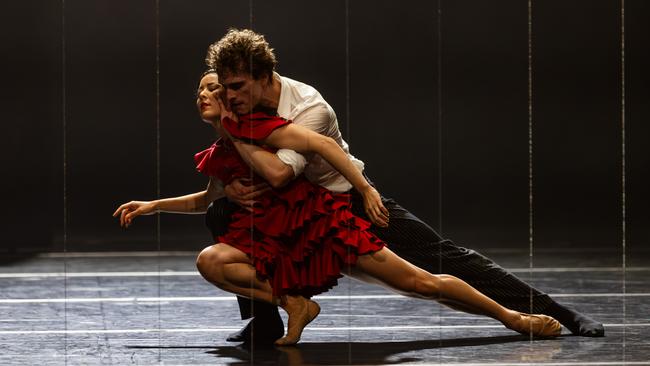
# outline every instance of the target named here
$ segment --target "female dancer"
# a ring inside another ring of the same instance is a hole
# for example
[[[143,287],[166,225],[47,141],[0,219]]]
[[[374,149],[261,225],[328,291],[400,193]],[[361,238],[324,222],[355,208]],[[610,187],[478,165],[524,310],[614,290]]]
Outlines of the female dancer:
[[[227,233],[217,239],[219,243],[205,248],[197,258],[197,266],[203,277],[225,291],[279,305],[289,316],[287,335],[275,342],[278,346],[298,343],[303,328],[319,314],[320,306],[308,298],[334,286],[341,272],[363,281],[380,284],[406,296],[438,301],[458,310],[492,317],[500,321],[507,327],[521,333],[539,336],[558,336],[562,328],[555,319],[542,315],[529,315],[507,309],[482,294],[458,278],[447,275],[433,275],[406,262],[386,248],[380,240],[366,230],[371,224],[351,214],[347,195],[333,193],[300,177],[283,188],[269,191],[258,199],[259,204],[250,212],[242,209],[234,214]],[[388,218],[377,193],[350,162],[346,155],[333,140],[284,120],[261,113],[244,116],[240,120],[223,106],[216,74],[208,72],[200,81],[197,100],[197,106],[203,120],[213,125],[222,138],[210,148],[196,155],[197,169],[211,177],[211,182],[218,179],[226,183],[237,177],[252,177],[254,185],[262,179],[253,175],[232,144],[232,139],[244,139],[275,148],[288,148],[303,153],[318,153],[344,175],[363,196],[366,210],[375,224],[386,225]],[[171,210],[170,200],[159,202],[121,205],[114,215],[120,214],[121,225],[129,226],[135,216],[159,210]],[[186,202],[197,201],[190,195],[175,199]],[[203,200],[207,197],[209,189],[204,192]]]

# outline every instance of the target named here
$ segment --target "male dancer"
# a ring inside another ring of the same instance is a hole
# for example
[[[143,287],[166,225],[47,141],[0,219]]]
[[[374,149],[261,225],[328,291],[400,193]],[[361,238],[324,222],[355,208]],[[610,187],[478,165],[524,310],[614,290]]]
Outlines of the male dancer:
[[[460,247],[442,238],[430,227],[391,199],[382,198],[384,206],[389,210],[389,226],[373,226],[372,232],[389,244],[392,250],[407,261],[432,273],[445,273],[459,277],[492,299],[509,308],[523,312],[544,314],[556,318],[575,335],[596,337],[605,335],[603,325],[588,317],[557,303],[547,295],[525,283],[486,257],[470,249]],[[252,31],[231,29],[224,37],[209,47],[206,62],[209,67],[216,69],[226,94],[227,106],[240,115],[260,109],[276,112],[280,116],[336,140],[359,169],[363,171],[363,163],[350,154],[347,143],[342,139],[334,111],[313,87],[275,74],[275,55],[263,36]],[[371,221],[364,211],[362,198],[340,174],[318,155],[305,157],[291,150],[279,150],[275,155],[258,146],[235,140],[235,146],[244,160],[273,187],[280,187],[302,172],[311,181],[335,192],[350,192],[352,199],[352,208],[355,214]],[[229,341],[246,341],[267,342],[280,338],[285,330],[276,306],[237,297],[243,319],[254,317],[243,330],[228,336]],[[267,188],[251,187],[236,181],[225,187],[226,198],[215,200],[208,210],[205,221],[215,236],[227,227],[229,212],[233,210],[233,203],[246,207],[254,204],[254,199]]]

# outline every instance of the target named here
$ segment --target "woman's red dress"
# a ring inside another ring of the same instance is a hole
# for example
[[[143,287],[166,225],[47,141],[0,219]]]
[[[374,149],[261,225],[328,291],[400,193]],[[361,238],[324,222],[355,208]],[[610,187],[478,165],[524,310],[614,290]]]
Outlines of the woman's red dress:
[[[251,212],[241,209],[234,213],[226,234],[215,238],[217,242],[226,243],[246,253],[250,258],[259,276],[269,279],[274,295],[298,294],[308,297],[324,292],[336,285],[343,267],[355,264],[358,256],[376,251],[383,247],[384,243],[368,230],[371,223],[350,213],[350,195],[334,193],[318,185],[313,184],[301,175],[284,187],[271,190],[256,199],[257,203]],[[209,148],[194,155],[198,171],[217,178],[226,185],[236,178],[252,178],[253,184],[264,182],[263,178],[255,175],[241,158],[230,140],[220,139]],[[264,139],[274,130],[291,122],[261,113],[241,117],[239,122],[226,119],[222,124],[234,138],[253,141]]]

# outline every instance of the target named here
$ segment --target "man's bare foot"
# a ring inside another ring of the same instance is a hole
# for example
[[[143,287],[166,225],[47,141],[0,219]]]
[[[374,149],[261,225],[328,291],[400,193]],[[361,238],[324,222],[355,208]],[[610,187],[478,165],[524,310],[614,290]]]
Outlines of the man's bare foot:
[[[531,335],[541,337],[552,337],[559,336],[561,332],[561,324],[553,318],[545,315],[520,313],[521,312],[515,312],[516,314],[515,319],[509,328],[525,335]]]
[[[280,306],[288,313],[288,325],[287,334],[275,342],[276,345],[281,346],[294,345],[299,341],[303,330],[312,320],[316,318],[320,311],[320,306],[315,302],[300,296],[286,296],[286,302]]]

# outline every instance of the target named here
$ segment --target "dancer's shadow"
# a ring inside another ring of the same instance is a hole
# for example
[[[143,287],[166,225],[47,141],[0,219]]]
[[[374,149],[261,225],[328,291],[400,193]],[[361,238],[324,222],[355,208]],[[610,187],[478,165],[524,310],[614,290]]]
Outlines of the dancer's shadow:
[[[431,340],[400,342],[359,342],[301,343],[293,347],[251,347],[246,345],[230,346],[219,346],[215,350],[206,352],[219,358],[222,365],[225,358],[236,360],[224,363],[229,365],[326,365],[347,365],[398,364],[410,362],[432,361],[421,357],[408,356],[400,357],[396,355],[413,351],[460,347],[482,346],[515,342],[528,342],[529,337],[521,335],[491,337],[446,339],[442,340]],[[552,342],[553,346],[545,358],[549,359],[560,350],[559,342]],[[429,353],[428,356],[436,357]]]

